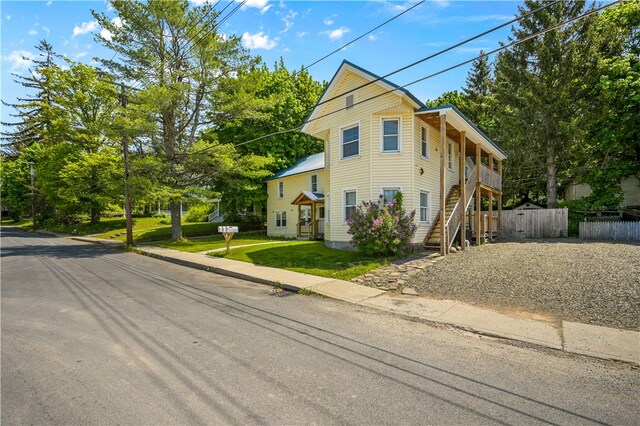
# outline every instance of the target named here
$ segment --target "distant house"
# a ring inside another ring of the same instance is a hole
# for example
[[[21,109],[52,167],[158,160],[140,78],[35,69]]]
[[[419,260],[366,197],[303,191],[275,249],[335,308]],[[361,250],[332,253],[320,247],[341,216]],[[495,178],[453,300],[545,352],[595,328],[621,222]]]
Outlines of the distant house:
[[[624,194],[624,198],[621,207],[636,207],[640,206],[640,182],[637,177],[632,175],[623,180],[620,185]],[[571,181],[565,188],[565,199],[568,201],[576,200],[591,195],[591,188],[588,184],[572,182]]]
[[[467,230],[467,211],[473,204],[478,212],[481,198],[501,198],[503,151],[497,146],[451,104],[430,109],[406,90],[344,60],[301,131],[324,141],[324,151],[299,160],[291,167],[280,171],[267,180],[267,235],[324,239],[326,245],[335,248],[350,248],[347,220],[362,201],[378,199],[381,195],[387,203],[399,192],[403,193],[404,209],[416,211],[415,221],[418,227],[413,243],[438,248],[446,254],[460,229]],[[474,229],[481,230],[480,215],[476,214],[471,217],[476,224]],[[480,241],[480,232],[476,232],[476,239]]]

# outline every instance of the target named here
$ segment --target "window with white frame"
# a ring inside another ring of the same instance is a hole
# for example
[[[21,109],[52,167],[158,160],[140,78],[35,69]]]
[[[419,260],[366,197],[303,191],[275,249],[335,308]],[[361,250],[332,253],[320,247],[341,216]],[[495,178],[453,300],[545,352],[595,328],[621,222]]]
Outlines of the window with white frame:
[[[425,127],[421,127],[421,153],[422,157],[427,158],[429,158],[429,145],[427,129]]]
[[[449,142],[448,141],[447,160],[447,166],[449,170],[453,170],[453,143]]]
[[[420,222],[428,223],[431,221],[430,214],[430,209],[429,202],[430,196],[429,192],[421,191],[420,194]]]
[[[278,196],[279,198],[283,198],[284,196],[284,182],[280,181],[282,182],[278,182]]]
[[[318,192],[318,182],[317,175],[312,175],[311,178],[311,192]]]
[[[382,192],[383,200],[384,204],[388,204],[392,202],[399,191],[400,193],[400,188],[396,187],[385,187],[387,188],[382,188]]]
[[[342,158],[346,158],[355,156],[359,155],[359,125],[355,125],[347,128],[342,129]]]
[[[344,191],[344,219],[345,223],[352,218],[356,210],[357,206],[357,192],[354,190]]]
[[[283,228],[287,226],[287,212],[285,211],[279,211],[275,212],[275,224],[276,228]]]
[[[399,152],[399,131],[400,131],[398,119],[382,119],[382,152]]]

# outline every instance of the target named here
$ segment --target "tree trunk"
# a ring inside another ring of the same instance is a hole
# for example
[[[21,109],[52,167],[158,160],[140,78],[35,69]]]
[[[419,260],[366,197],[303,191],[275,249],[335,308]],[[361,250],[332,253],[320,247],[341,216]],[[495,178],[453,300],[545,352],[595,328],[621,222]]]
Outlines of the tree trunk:
[[[169,206],[171,214],[172,238],[174,240],[178,240],[182,238],[181,219],[181,204],[179,200],[172,200],[169,202]]]
[[[547,208],[555,208],[557,201],[557,168],[555,156],[555,147],[552,141],[547,144],[547,187],[546,191],[547,199]]]
[[[95,223],[99,223],[101,217],[101,213],[99,208],[95,207],[92,207],[90,211],[90,223],[95,224]]]

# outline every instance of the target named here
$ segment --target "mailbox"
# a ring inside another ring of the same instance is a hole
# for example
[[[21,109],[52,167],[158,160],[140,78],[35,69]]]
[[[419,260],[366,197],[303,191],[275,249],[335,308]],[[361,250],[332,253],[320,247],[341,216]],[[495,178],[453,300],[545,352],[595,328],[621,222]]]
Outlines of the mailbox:
[[[228,255],[230,247],[230,242],[233,237],[233,235],[239,231],[237,226],[218,226],[218,232],[222,233],[224,237],[227,244],[227,249],[226,251]]]

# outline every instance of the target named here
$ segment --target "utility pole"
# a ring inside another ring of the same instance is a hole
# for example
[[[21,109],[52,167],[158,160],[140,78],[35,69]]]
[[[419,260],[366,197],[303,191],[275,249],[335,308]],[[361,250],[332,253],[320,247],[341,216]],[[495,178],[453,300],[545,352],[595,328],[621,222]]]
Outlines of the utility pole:
[[[28,163],[30,167],[31,190],[32,217],[32,228],[35,229],[36,225],[36,218],[35,195],[35,180],[34,165],[33,161],[29,161]]]
[[[128,157],[128,136],[125,129],[122,141],[124,164],[124,181],[125,203],[126,233],[126,242],[127,246],[133,246],[133,231],[132,222],[131,199],[129,187],[129,174],[130,176]],[[124,109],[127,105],[127,99],[125,89],[125,84],[121,82],[121,105]]]

